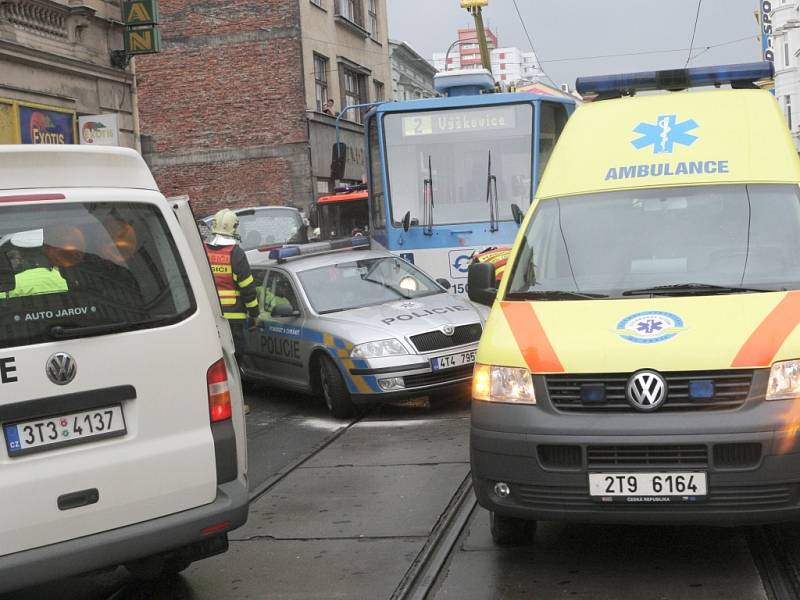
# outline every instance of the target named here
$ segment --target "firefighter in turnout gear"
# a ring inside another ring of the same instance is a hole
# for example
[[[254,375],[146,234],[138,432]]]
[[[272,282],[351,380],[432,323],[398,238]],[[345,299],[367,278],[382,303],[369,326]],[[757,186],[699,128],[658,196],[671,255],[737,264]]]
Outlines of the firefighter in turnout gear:
[[[235,213],[229,209],[223,209],[217,212],[212,223],[212,232],[214,236],[205,246],[223,312],[231,328],[238,361],[246,344],[245,329],[254,329],[259,312],[256,291],[256,284],[252,275],[245,252],[238,245],[239,236],[237,230],[239,222]],[[245,412],[249,412],[249,407],[245,404]]]

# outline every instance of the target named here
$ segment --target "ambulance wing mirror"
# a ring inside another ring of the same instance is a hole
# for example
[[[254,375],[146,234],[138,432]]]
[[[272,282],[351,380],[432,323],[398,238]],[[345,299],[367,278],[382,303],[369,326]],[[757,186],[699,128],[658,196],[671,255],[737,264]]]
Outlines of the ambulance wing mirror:
[[[14,271],[9,258],[5,252],[0,251],[0,292],[9,292],[15,289],[16,284]]]
[[[297,317],[300,316],[300,312],[294,308],[291,304],[286,303],[284,304],[279,304],[273,307],[271,314],[272,317],[285,318]]]
[[[491,307],[495,301],[497,293],[495,268],[493,264],[485,263],[474,263],[469,265],[468,274],[468,295],[470,300],[476,303]]]
[[[521,224],[524,218],[524,214],[518,205],[512,202],[511,209],[513,218],[517,225]]]
[[[331,171],[331,179],[335,181],[343,179],[345,174],[347,147],[344,142],[338,142],[333,144],[332,148]]]

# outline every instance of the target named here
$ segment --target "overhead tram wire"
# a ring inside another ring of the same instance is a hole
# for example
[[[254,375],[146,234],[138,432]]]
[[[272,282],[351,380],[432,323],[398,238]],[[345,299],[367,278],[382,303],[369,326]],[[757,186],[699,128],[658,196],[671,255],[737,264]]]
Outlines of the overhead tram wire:
[[[698,0],[697,10],[694,23],[692,36],[689,50],[686,62],[684,67],[688,67],[690,60],[692,60],[692,52],[698,23],[702,0]]]
[[[535,49],[532,39],[529,33],[526,25],[522,16],[516,0],[513,0],[513,3],[520,22],[522,26],[527,38],[532,51],[536,54],[540,69],[547,79],[556,89],[560,89],[560,87],[549,75],[542,66],[542,62],[539,58],[538,54]]]

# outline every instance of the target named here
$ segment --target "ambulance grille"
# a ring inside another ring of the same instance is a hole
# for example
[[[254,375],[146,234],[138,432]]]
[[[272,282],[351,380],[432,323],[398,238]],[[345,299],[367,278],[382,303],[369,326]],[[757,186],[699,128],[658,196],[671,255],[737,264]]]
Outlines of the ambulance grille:
[[[731,370],[725,371],[691,372],[673,372],[661,373],[667,382],[668,394],[666,402],[655,412],[672,411],[717,410],[737,408],[743,404],[749,395],[754,373],[754,370]],[[576,412],[637,412],[628,402],[625,393],[630,374],[589,374],[585,375],[549,375],[544,378],[551,403],[557,410]],[[713,396],[706,398],[690,398],[689,387],[691,382],[713,383]],[[598,387],[604,391],[604,401],[586,401],[586,389],[596,394]]]
[[[661,466],[672,466],[677,467],[688,465],[695,467],[708,467],[708,448],[700,443],[695,445],[625,445],[591,446],[587,447],[587,465],[591,468],[601,468],[625,466],[636,467]]]
[[[454,328],[454,332],[452,336],[447,336],[440,329],[409,337],[410,339],[419,352],[427,352],[434,351],[450,347],[463,345],[478,342],[481,336],[482,328],[478,322],[471,324],[458,326]]]

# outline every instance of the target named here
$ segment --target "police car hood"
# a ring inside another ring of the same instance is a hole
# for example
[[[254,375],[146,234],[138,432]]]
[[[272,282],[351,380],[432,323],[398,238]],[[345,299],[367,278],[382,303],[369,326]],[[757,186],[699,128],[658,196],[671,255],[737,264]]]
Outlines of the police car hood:
[[[663,371],[685,371],[769,367],[774,361],[800,358],[800,291],[720,295],[574,301],[496,301],[485,328],[477,358],[481,363],[525,367],[536,373],[625,373],[647,368]]]
[[[445,324],[456,326],[481,322],[480,316],[471,303],[466,300],[447,293],[441,293],[410,300],[402,300],[324,315],[325,320],[333,321],[344,327],[341,335],[354,343],[358,343],[391,337],[404,337],[441,329]]]

